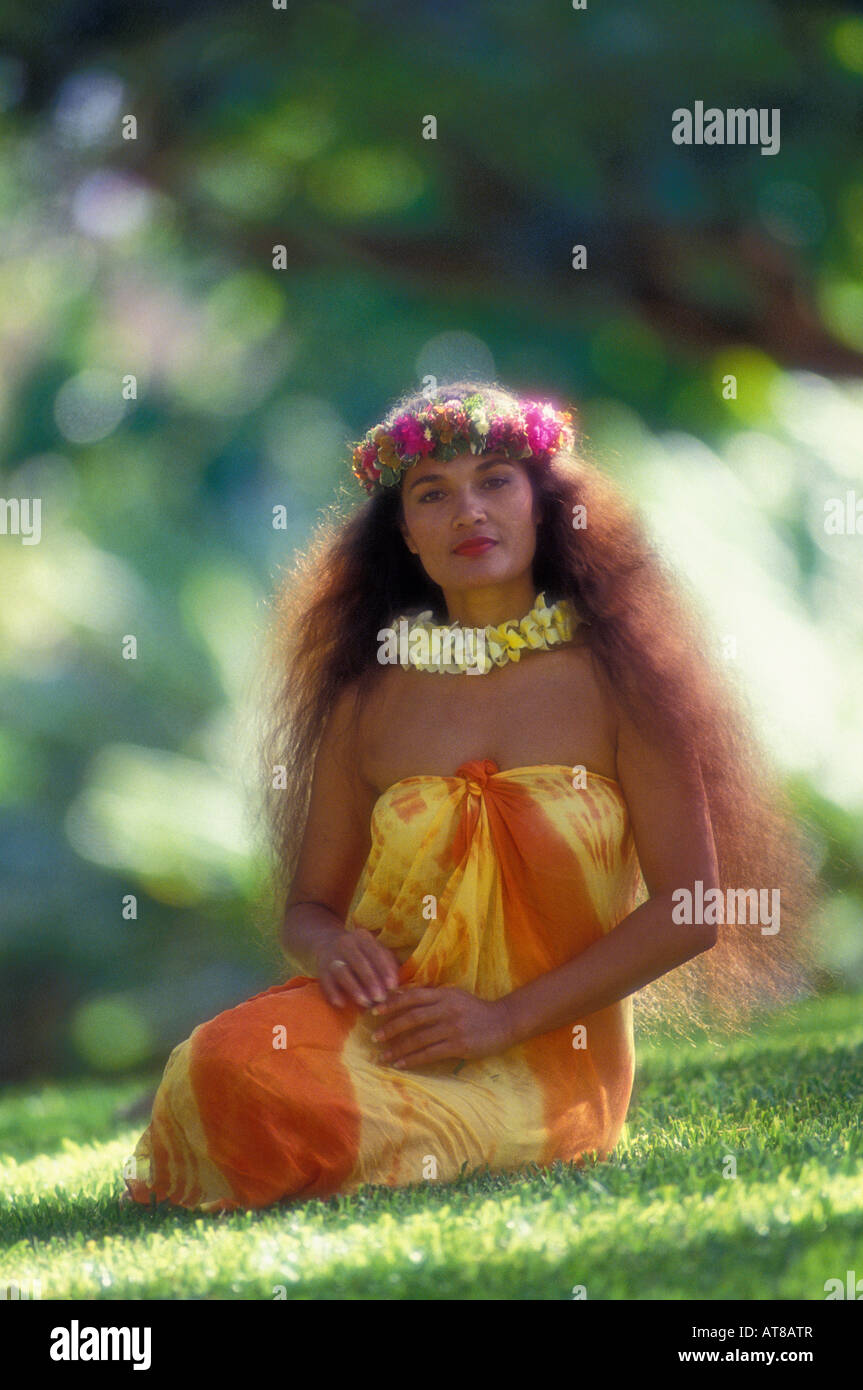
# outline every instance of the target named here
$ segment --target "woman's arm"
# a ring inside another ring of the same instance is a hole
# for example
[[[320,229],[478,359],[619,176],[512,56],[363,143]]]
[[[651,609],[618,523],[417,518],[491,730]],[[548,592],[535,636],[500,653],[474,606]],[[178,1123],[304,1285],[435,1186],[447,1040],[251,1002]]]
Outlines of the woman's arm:
[[[316,974],[318,956],[322,947],[340,937],[345,928],[343,921],[332,910],[321,903],[303,900],[287,906],[281,936],[281,941],[285,955],[305,973],[312,976]]]
[[[617,774],[629,811],[637,853],[650,898],[621,921],[614,929],[566,964],[517,989],[500,1001],[507,1017],[507,1032],[511,1045],[573,1022],[617,1001],[716,943],[716,927],[708,924],[676,924],[672,919],[672,893],[684,887],[694,893],[696,880],[702,881],[704,893],[719,886],[715,847],[700,770],[645,742],[626,717],[620,716],[617,739]]]
[[[361,777],[353,712],[356,692],[351,685],[338,697],[321,737],[314,769],[307,820],[281,933],[281,943],[286,955],[307,974],[318,978],[327,1000],[338,1008],[351,1000],[364,1008],[381,999],[397,984],[398,961],[365,930],[347,931],[343,923],[370,845],[370,818],[378,792]]]

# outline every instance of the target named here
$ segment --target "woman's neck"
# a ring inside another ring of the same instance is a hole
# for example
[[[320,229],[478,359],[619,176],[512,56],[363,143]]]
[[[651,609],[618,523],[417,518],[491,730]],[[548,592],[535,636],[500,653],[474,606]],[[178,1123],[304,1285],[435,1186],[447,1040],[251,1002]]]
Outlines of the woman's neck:
[[[496,626],[510,619],[520,619],[532,609],[538,591],[530,578],[519,577],[511,582],[455,591],[446,591],[444,595],[450,624],[457,621],[464,627],[484,628],[490,625]]]

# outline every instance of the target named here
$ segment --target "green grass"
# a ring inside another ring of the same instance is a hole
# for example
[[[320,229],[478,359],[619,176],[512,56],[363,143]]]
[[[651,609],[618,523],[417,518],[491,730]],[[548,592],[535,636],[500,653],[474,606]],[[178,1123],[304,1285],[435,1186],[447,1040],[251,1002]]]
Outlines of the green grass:
[[[453,1184],[401,1189],[373,1188],[355,1196],[214,1217],[176,1209],[117,1208],[121,1168],[147,1121],[118,1125],[113,1113],[159,1076],[120,1083],[92,1082],[15,1090],[0,1101],[0,1286],[39,1279],[43,1299],[206,1298],[272,1299],[278,1285],[290,1299],[570,1299],[574,1285],[584,1285],[588,1299],[824,1299],[824,1282],[851,1269],[863,1277],[863,1141],[859,1124],[863,1086],[863,995],[809,1001],[775,1019],[755,1036],[727,1042],[640,1041],[635,1089],[624,1136],[611,1159],[579,1170],[562,1165],[517,1176],[470,1175]],[[723,1177],[727,1154],[736,1157],[737,1177]]]

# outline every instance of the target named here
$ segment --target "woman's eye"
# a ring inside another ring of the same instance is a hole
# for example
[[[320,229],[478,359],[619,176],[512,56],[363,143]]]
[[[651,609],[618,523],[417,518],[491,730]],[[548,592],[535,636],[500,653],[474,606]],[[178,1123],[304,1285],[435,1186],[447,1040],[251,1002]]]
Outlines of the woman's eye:
[[[484,486],[489,483],[496,484],[500,486],[508,485],[511,479],[501,476],[492,476],[484,479],[482,485]],[[431,500],[435,500],[438,496],[442,495],[441,489],[434,489],[423,495],[418,500],[422,503]],[[499,490],[495,488],[492,490]]]

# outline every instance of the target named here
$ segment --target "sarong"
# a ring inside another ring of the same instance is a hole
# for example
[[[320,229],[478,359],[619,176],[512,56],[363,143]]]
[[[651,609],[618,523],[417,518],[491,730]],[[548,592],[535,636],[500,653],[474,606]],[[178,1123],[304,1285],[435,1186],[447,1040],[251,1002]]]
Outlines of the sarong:
[[[454,1059],[400,1069],[382,1062],[373,1035],[381,1021],[352,1002],[340,1010],[328,1004],[317,981],[302,974],[266,990],[198,1026],[170,1055],[155,1100],[150,1123],[125,1170],[127,1190],[141,1204],[154,1199],[204,1211],[265,1207],[286,1198],[352,1193],[365,1184],[407,1186],[481,1169],[515,1171],[526,1165],[609,1157],[624,1125],[635,1073],[631,997],[483,1059]],[[626,804],[617,781],[557,764],[500,770],[490,758],[463,762],[452,776],[416,775],[397,782],[382,793],[372,810],[370,851],[357,883],[344,925],[369,930],[399,961],[402,986],[452,985],[493,1000],[578,956],[647,898]]]

